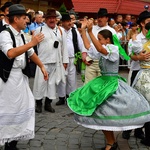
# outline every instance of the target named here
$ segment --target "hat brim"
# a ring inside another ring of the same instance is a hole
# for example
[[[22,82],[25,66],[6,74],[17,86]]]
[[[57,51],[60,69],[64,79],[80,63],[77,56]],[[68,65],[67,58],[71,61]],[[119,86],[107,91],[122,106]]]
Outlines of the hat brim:
[[[60,15],[44,15],[45,18],[54,17],[58,17]]]
[[[8,17],[18,15],[24,15],[29,16],[29,14],[27,13],[12,13],[5,15]]]
[[[142,18],[137,20],[137,24],[139,24],[145,19],[150,18],[150,15],[148,15]]]
[[[108,17],[108,12],[107,14],[102,14],[96,16],[98,17]]]

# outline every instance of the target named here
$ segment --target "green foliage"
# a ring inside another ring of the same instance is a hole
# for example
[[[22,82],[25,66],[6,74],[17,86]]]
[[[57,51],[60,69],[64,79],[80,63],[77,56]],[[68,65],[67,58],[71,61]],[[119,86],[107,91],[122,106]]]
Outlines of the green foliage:
[[[66,14],[67,12],[67,10],[65,4],[63,3],[60,7],[58,11],[62,14]]]

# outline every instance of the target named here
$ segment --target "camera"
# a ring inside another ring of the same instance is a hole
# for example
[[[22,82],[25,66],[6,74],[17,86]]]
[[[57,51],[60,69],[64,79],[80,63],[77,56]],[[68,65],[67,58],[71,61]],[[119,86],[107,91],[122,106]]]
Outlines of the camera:
[[[148,7],[150,6],[146,5],[144,6],[145,10],[148,10],[150,8]]]
[[[58,48],[59,44],[59,42],[57,41],[55,41],[53,46],[55,47],[53,48]]]

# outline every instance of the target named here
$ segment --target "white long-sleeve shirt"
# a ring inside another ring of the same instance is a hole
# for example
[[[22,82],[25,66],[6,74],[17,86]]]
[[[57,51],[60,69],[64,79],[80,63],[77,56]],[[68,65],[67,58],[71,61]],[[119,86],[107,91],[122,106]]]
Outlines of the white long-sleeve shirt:
[[[74,57],[75,53],[73,52],[75,52],[73,43],[72,28],[68,29],[70,30],[65,30],[64,28],[64,30],[66,34],[67,46],[69,57]],[[76,28],[77,37],[78,47],[81,52],[85,49],[83,42],[83,41],[80,34],[77,30]]]
[[[13,48],[13,42],[11,38],[10,33],[7,31],[3,31],[0,33],[0,37],[2,37],[0,41],[0,48],[4,53],[7,56],[8,49],[9,50]],[[13,64],[13,68],[19,68],[24,69],[26,65],[25,57],[25,53],[22,54],[16,57]],[[21,34],[23,34],[23,32],[19,32],[14,29],[10,24],[9,27],[13,33],[15,38],[16,46],[17,47],[24,45],[23,41],[21,37]],[[31,57],[29,56],[33,55],[34,51],[32,47],[31,49],[28,50],[28,56]]]
[[[61,29],[61,32],[60,30],[57,26],[53,29],[49,28],[46,24],[43,26],[42,27],[42,31],[41,31],[44,35],[44,40],[39,44],[37,50],[38,48],[38,55],[43,64],[56,63],[57,59],[58,50],[59,51],[61,51],[62,57],[62,62],[65,63],[69,63],[68,52],[66,42],[66,36],[65,32]],[[54,48],[54,42],[57,41],[59,42],[58,48]],[[39,33],[41,29],[41,27],[40,27],[36,29],[35,34]]]

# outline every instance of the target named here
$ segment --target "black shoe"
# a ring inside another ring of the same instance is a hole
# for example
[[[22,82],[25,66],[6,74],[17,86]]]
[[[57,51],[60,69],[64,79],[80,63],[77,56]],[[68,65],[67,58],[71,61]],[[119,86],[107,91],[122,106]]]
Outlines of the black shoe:
[[[54,113],[55,111],[56,110],[52,108],[51,104],[52,100],[46,97],[45,102],[45,106],[44,107],[45,111],[51,112]]]
[[[143,139],[145,138],[144,133],[139,134],[135,133],[134,134],[134,135],[136,138]]]
[[[134,130],[134,135],[136,138],[143,139],[145,138],[144,132],[143,132],[142,128],[138,128]]]
[[[132,132],[127,131],[123,131],[122,133],[122,137],[123,139],[127,139],[127,141],[130,137],[130,133]]]
[[[150,139],[147,139],[145,138],[140,141],[140,142],[146,146],[150,146]]]
[[[111,144],[106,144],[110,146],[111,146],[110,150],[117,150],[118,146],[118,143],[116,141],[113,145]],[[101,150],[105,150],[107,148],[105,147],[103,148],[99,149]]]
[[[15,146],[17,145],[17,141],[13,141],[9,143],[5,143],[5,147],[4,150],[20,150]]]
[[[55,104],[58,106],[59,105],[64,105],[65,103],[65,97],[59,97],[59,101]]]
[[[36,100],[36,107],[35,112],[40,113],[42,113],[42,100]]]

